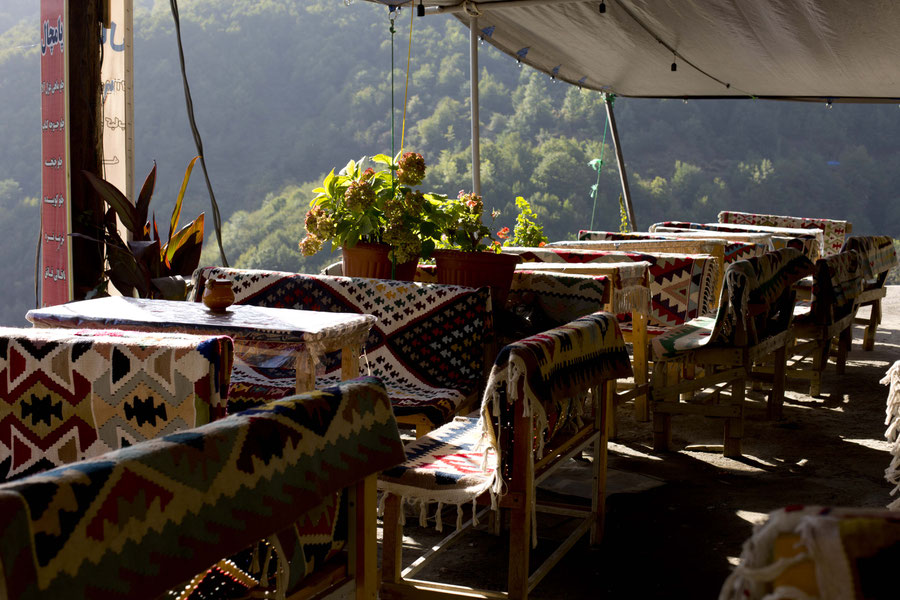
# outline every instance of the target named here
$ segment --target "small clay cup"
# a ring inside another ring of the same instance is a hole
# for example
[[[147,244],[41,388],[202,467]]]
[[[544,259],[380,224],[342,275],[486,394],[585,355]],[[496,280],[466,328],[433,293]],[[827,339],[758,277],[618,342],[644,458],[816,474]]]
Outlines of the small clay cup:
[[[203,302],[211,312],[224,313],[228,307],[234,303],[235,297],[232,288],[232,281],[226,278],[207,279],[202,298]]]

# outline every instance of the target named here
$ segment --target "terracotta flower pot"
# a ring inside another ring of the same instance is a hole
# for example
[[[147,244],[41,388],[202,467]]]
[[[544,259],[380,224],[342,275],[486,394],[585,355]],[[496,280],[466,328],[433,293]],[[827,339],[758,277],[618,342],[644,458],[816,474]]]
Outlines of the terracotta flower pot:
[[[402,280],[403,281],[413,281],[418,262],[417,258],[397,265],[392,278],[392,264],[389,256],[390,248],[389,244],[359,242],[352,247],[342,247],[343,276]]]
[[[439,250],[434,252],[437,279],[439,283],[460,285],[472,287],[490,286],[494,310],[502,309],[505,305],[516,266],[521,260],[518,255],[489,252],[464,252],[457,250]]]

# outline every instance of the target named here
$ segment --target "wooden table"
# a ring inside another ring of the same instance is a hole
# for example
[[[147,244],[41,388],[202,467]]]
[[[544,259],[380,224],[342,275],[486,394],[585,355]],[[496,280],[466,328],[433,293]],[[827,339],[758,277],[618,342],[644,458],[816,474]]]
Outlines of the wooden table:
[[[359,374],[359,357],[369,331],[377,318],[372,315],[313,311],[240,305],[232,305],[223,313],[212,312],[201,303],[131,298],[117,296],[68,303],[29,311],[25,317],[37,327],[126,329],[144,331],[177,331],[193,333],[224,334],[234,338],[236,347],[249,352],[269,354],[293,354],[296,368],[296,393],[312,390],[315,385],[315,365],[325,353],[341,349],[343,375],[346,380]]]

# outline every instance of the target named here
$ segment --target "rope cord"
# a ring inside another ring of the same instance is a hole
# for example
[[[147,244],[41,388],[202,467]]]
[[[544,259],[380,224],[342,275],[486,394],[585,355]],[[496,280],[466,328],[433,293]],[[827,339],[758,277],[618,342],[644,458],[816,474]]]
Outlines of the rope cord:
[[[389,29],[391,37],[391,114],[390,122],[391,124],[391,160],[392,164],[395,153],[395,124],[394,120],[395,116],[394,96],[395,92],[394,69],[394,39],[396,31],[394,24],[398,8],[391,6],[389,8],[389,17],[390,25]],[[392,251],[391,256],[391,279],[396,278],[396,257]],[[395,171],[392,165],[391,170],[391,176],[392,196],[396,194],[396,189],[397,183],[395,177]]]
[[[177,0],[170,0],[170,6],[175,26],[177,44],[179,53],[179,59],[183,83],[187,113],[196,148],[200,157],[201,165],[210,199],[214,224],[222,266],[229,267],[223,248],[221,229],[221,217],[209,177],[206,164],[201,137],[195,121],[193,105],[186,72],[180,25],[180,21]]]
[[[403,112],[401,130],[401,138],[400,151],[402,154],[404,147],[405,127],[409,81],[409,75],[411,64],[411,49],[414,11],[410,8],[410,21],[408,47],[407,66],[406,70]]]
[[[589,165],[596,169],[597,173],[597,178],[596,182],[591,189],[591,195],[594,201],[591,216],[591,222],[590,229],[594,231],[594,219],[597,209],[599,194],[599,186],[603,163],[603,158],[605,151],[605,141],[609,124],[609,118],[607,114],[601,144],[600,158],[591,160]],[[614,96],[606,96],[605,101],[612,103]]]

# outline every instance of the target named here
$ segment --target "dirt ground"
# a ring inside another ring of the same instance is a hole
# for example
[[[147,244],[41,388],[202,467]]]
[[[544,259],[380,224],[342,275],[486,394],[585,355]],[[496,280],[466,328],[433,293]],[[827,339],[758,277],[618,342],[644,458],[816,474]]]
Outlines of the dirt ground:
[[[606,530],[601,546],[591,548],[584,537],[531,593],[534,599],[619,598],[715,598],[753,528],[771,510],[791,504],[882,507],[890,501],[890,486],[883,477],[891,457],[883,434],[887,388],[879,382],[891,364],[900,358],[900,286],[889,286],[874,351],[861,350],[862,326],[855,327],[854,343],[844,376],[836,376],[832,363],[823,376],[821,397],[809,398],[800,382],[789,383],[782,421],[766,421],[764,393],[749,391],[742,460],[726,459],[716,452],[684,450],[685,446],[722,444],[722,420],[684,416],[673,419],[674,452],[653,453],[651,424],[634,422],[630,404],[619,408],[620,431],[616,440],[611,441]],[[506,575],[506,539],[475,530],[421,575],[458,584],[503,589]],[[588,466],[572,461],[571,467],[549,484],[545,494],[584,495]],[[404,562],[409,562],[441,537],[431,528],[422,528],[410,517],[405,528]],[[566,521],[549,522],[541,517],[538,522],[539,544],[532,561],[553,552],[554,540],[563,538]],[[455,517],[444,518],[450,529]],[[858,315],[867,318],[867,307]]]

